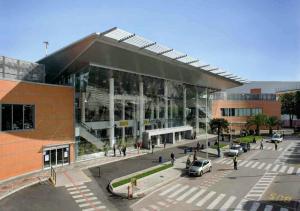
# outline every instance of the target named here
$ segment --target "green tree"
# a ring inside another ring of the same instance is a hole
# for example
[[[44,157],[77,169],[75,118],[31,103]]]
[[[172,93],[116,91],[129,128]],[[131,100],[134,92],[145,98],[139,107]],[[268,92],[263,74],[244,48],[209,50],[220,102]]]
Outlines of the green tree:
[[[260,135],[260,127],[264,125],[266,125],[267,120],[267,116],[264,114],[258,114],[254,116],[249,118],[247,121],[247,126],[252,126],[254,125],[256,127],[255,130],[256,135]]]
[[[286,93],[280,96],[281,106],[281,113],[284,114],[289,115],[289,126],[292,127],[292,125],[293,119],[295,114],[296,116],[296,108],[295,97],[295,93]]]
[[[269,116],[271,117],[267,117],[266,122],[267,126],[268,124],[269,130],[269,135],[272,135],[273,131],[273,127],[277,126],[279,123],[279,119],[275,116]]]
[[[220,137],[220,133],[223,132],[223,131],[228,129],[229,124],[227,120],[223,118],[213,118],[215,119],[211,119],[209,123],[210,127],[213,132],[217,132],[218,138],[217,136],[218,152],[218,157],[220,157],[220,142],[219,144]]]
[[[295,114],[299,120],[300,118],[300,91],[297,91],[295,94]]]

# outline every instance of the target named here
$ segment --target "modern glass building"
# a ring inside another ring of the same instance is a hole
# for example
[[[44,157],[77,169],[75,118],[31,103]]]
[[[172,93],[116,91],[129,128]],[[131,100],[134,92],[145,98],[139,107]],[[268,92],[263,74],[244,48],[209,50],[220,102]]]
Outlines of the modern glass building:
[[[205,125],[206,115],[211,118],[211,100],[210,96],[213,92],[242,85],[244,80],[202,63],[198,60],[185,54],[116,27],[105,32],[92,34],[42,59],[37,62],[45,65],[46,77],[46,82],[57,84],[70,85],[75,87],[75,101],[74,105],[76,126],[75,131],[77,147],[76,152],[77,157],[82,155],[97,152],[106,142],[110,145],[122,143],[132,144],[141,141],[146,148],[150,143],[159,144],[165,142],[173,143],[184,138],[190,138],[192,134],[197,134],[205,133]]]

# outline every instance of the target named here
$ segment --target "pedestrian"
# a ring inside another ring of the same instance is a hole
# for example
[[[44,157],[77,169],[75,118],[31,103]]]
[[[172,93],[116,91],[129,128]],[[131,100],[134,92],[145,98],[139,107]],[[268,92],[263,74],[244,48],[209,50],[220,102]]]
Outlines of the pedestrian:
[[[164,148],[166,148],[166,139],[164,139]]]
[[[254,136],[253,141],[253,143],[256,143],[256,140]]]
[[[195,149],[193,157],[193,161],[197,160],[197,151]]]
[[[108,151],[108,147],[106,143],[104,146],[104,155],[107,156]]]
[[[116,144],[114,142],[113,149],[114,157],[116,157]]]
[[[250,143],[248,141],[247,146],[247,150],[250,151]]]
[[[155,147],[154,143],[152,143],[152,155],[154,153],[154,149]]]
[[[124,144],[123,151],[124,156],[126,156],[126,151],[127,147],[126,149],[126,144]]]
[[[189,168],[191,164],[190,155],[189,155],[186,162],[186,169],[188,169]]]
[[[171,164],[174,165],[175,160],[175,156],[173,152],[172,152],[170,156],[171,158]]]
[[[234,170],[237,170],[237,158],[236,154],[233,158],[234,168]]]
[[[260,143],[260,149],[263,150],[263,139]]]
[[[277,141],[274,142],[275,146],[275,150],[277,151]]]
[[[197,151],[201,150],[200,149],[200,144],[201,143],[197,142]]]

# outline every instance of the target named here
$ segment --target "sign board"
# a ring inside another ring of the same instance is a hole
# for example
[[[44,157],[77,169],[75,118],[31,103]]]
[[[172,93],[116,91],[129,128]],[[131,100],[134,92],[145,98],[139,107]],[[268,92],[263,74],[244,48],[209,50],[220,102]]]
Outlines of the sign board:
[[[120,127],[128,127],[129,124],[127,120],[120,120],[119,123]]]
[[[68,152],[66,150],[64,153],[64,157],[67,158],[68,156]]]
[[[45,161],[49,161],[49,155],[45,155]]]

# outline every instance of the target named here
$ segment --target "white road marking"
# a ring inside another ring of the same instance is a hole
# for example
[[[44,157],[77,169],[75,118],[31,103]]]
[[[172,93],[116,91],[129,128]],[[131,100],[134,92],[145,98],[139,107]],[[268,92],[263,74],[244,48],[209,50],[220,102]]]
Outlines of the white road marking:
[[[259,165],[258,168],[258,169],[262,169],[266,164],[267,163],[261,163],[260,167]]]
[[[283,149],[284,148],[279,148],[278,151],[282,151]]]
[[[216,192],[212,191],[210,192],[205,196],[203,196],[205,197],[201,199],[196,205],[197,206],[201,207],[205,202],[209,200],[212,196],[216,194]]]
[[[248,162],[248,161],[245,160],[243,161],[238,165],[241,166],[242,166]]]
[[[270,150],[274,147],[267,147],[268,150]]]
[[[234,196],[230,196],[230,197],[223,205],[220,209],[220,211],[226,210],[230,208],[230,207],[236,199],[236,197]]]
[[[198,192],[188,200],[185,202],[189,204],[190,203],[191,203],[197,198],[203,194],[206,190],[204,189],[202,189]]]
[[[97,206],[99,207],[91,208],[84,209],[81,211],[91,211],[107,208],[104,206]],[[144,211],[148,211],[149,210],[143,208],[140,210]]]
[[[177,201],[181,201],[193,192],[199,188],[193,187],[191,189],[186,192],[176,199]]]
[[[225,162],[223,163],[228,165],[234,162],[232,160],[228,160]]]
[[[173,186],[159,194],[161,196],[163,196],[167,194],[180,186],[182,185],[178,184],[175,184],[177,185]]]
[[[251,207],[250,210],[251,211],[255,211],[259,208],[260,204],[261,203],[255,202],[254,202]]]
[[[265,209],[263,210],[266,211],[271,211],[273,207],[272,205],[266,205]]]
[[[84,185],[82,186],[74,187],[66,189],[69,191],[71,191],[79,189],[88,188]]]
[[[71,196],[75,199],[78,198],[85,196],[91,196],[95,194],[92,193],[87,193],[85,194],[79,195],[75,195]]]
[[[214,162],[216,163],[220,163],[224,161],[225,160],[227,159],[222,158],[224,159],[220,159],[216,161]]]
[[[279,171],[279,172],[284,173],[287,168],[287,166],[282,166],[280,170]]]
[[[268,164],[265,169],[265,170],[269,170],[272,165],[273,164]]]
[[[245,167],[249,167],[253,162],[254,161],[249,161],[245,166]]]
[[[85,207],[93,205],[101,204],[101,202],[100,201],[96,201],[94,202],[81,204],[77,205],[82,208],[83,207]]]
[[[299,175],[300,175],[300,168],[298,168],[296,174]]]
[[[279,165],[275,165],[275,167],[271,170],[273,171],[277,171],[280,166]]]
[[[91,191],[89,189],[85,189],[83,190],[70,192],[71,195],[76,194],[87,192]]]
[[[242,199],[234,210],[235,211],[243,211],[244,210],[244,206],[247,202],[247,200],[246,199]]]
[[[292,174],[294,170],[294,167],[290,167],[287,172],[287,174]]]
[[[210,210],[215,208],[215,207],[219,202],[220,204],[220,201],[227,195],[223,194],[221,194],[206,208]]]
[[[150,211],[148,209],[144,208],[142,208],[141,211]]]
[[[90,198],[86,198],[75,200],[76,203],[81,203],[87,201],[97,200],[97,197],[88,197]]]
[[[175,197],[177,195],[188,188],[190,187],[187,185],[186,185],[182,187],[181,188],[174,192],[170,195],[167,197],[171,198]]]
[[[167,206],[167,204],[162,201],[160,201],[158,202],[156,203],[162,206]]]
[[[257,166],[259,166],[257,165],[261,162],[255,162],[251,167],[251,168],[255,168]]]
[[[150,205],[148,206],[155,210],[160,210],[159,207],[158,207],[155,205]]]

